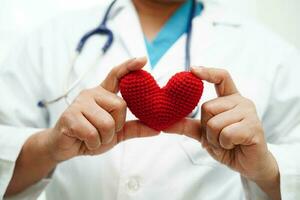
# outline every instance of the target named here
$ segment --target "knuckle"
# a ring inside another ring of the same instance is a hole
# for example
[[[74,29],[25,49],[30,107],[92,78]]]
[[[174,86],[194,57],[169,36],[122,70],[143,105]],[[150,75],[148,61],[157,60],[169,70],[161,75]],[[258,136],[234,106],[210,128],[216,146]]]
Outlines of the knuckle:
[[[69,116],[70,118],[69,113],[70,112],[66,111],[61,115],[60,120],[63,124],[67,124],[69,121]]]
[[[123,66],[124,68],[124,63],[122,64],[116,65],[110,70],[110,74],[113,75],[117,74],[120,70]]]
[[[61,125],[66,126],[70,126],[68,125],[72,124],[72,120],[73,116],[72,111],[71,113],[70,109],[69,109],[65,111],[61,116],[59,121]]]
[[[86,138],[88,141],[92,141],[97,139],[98,135],[98,132],[95,130],[91,130],[87,133],[86,134]]]
[[[61,128],[60,126],[60,131],[59,132],[63,135],[71,135],[72,134],[68,128],[64,126],[62,126]]]
[[[114,102],[114,107],[118,110],[125,110],[127,106],[126,102],[121,98],[119,97],[117,97]]]
[[[89,131],[89,135],[90,133],[91,137],[97,137],[99,133],[98,132],[96,128],[90,128]]]
[[[212,132],[217,133],[221,130],[220,129],[218,125],[219,124],[216,120],[212,119],[210,119],[207,123],[207,128],[209,128]]]
[[[221,133],[223,138],[227,141],[230,140],[230,133],[231,133],[229,129],[228,128],[224,128],[222,131],[222,133]]]
[[[257,108],[256,107],[255,103],[251,100],[250,99],[246,99],[246,101],[250,108],[251,107],[253,109]]]
[[[246,98],[243,98],[243,100],[242,105],[247,113],[251,114],[256,113],[256,107],[255,103],[251,100]]]
[[[213,108],[213,104],[210,102],[204,102],[206,103],[202,104],[201,108],[204,112],[211,113],[211,112]]]
[[[106,78],[102,83],[101,85],[104,86],[109,83],[108,82],[108,81],[110,78],[115,76],[116,73],[117,75],[118,70],[118,66],[116,66],[112,68],[108,74]]]
[[[221,133],[223,143],[224,141],[226,145],[227,144],[231,142],[230,141],[232,140],[231,134],[231,132],[230,128],[224,128]]]
[[[223,69],[220,70],[221,75],[225,78],[230,78],[230,74],[227,70]]]
[[[119,66],[116,66],[112,68],[109,74],[112,75],[117,74],[117,73],[119,70]]]
[[[264,131],[263,127],[261,123],[258,119],[251,119],[253,120],[249,120],[249,124],[247,128],[250,132],[252,135],[256,135],[259,134],[264,133]]]
[[[107,120],[103,122],[102,125],[101,139],[103,144],[105,144],[109,143],[112,139],[114,134],[115,128],[115,124],[114,120]]]
[[[113,130],[115,129],[115,124],[114,120],[110,119],[106,119],[105,121],[104,119],[101,125],[101,127],[104,133],[109,133]]]
[[[70,117],[75,116],[71,113],[76,113],[81,112],[82,108],[83,110],[84,105],[79,99],[75,99],[75,101],[71,104],[70,109],[68,113]]]
[[[99,120],[103,118],[103,112],[102,114],[101,110],[95,109],[91,109],[90,108],[89,113],[92,117],[93,115],[95,119]]]
[[[73,134],[74,135],[76,135],[76,133],[79,129],[78,123],[70,123],[68,127],[69,132]]]
[[[76,104],[80,105],[86,102],[87,99],[91,97],[92,91],[91,93],[91,89],[85,89],[81,91],[80,91],[79,95],[76,97],[72,105],[76,105]]]

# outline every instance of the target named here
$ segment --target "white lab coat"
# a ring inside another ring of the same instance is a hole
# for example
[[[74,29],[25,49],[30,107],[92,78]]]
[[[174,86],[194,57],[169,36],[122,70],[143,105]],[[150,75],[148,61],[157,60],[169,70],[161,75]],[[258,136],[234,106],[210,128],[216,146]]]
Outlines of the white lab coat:
[[[197,141],[183,136],[168,134],[162,134],[153,138],[135,139],[122,143],[103,155],[91,157],[78,157],[59,164],[53,174],[11,199],[35,199],[44,189],[48,199],[87,199],[148,200],[153,199],[194,200],[203,199],[207,200],[268,199],[264,193],[252,182],[240,177],[239,174],[213,160]],[[300,199],[300,121],[300,93],[298,79],[300,72],[300,53],[273,34],[251,21],[237,18],[216,6],[206,2],[206,7],[201,16],[195,18],[191,51],[192,65],[225,68],[231,73],[241,93],[254,101],[264,126],[269,148],[276,158],[280,168],[282,200]],[[42,99],[51,99],[61,94],[71,56],[80,37],[98,24],[107,7],[102,7],[86,12],[71,14],[49,24],[18,46],[0,69],[0,124],[0,163],[0,197],[1,199],[11,178],[15,162],[25,140],[32,134],[44,128],[53,126],[66,107],[65,101],[52,105],[46,111],[37,107],[37,102]],[[81,89],[95,86],[103,80],[112,67],[131,57],[147,55],[143,36],[136,12],[129,0],[119,0],[113,11],[108,24],[115,34],[115,40],[112,47],[104,57],[97,63],[97,67],[87,76],[70,98],[74,98]],[[182,36],[163,57],[152,72],[149,65],[145,68],[151,72],[160,85],[164,85],[173,74],[183,70],[184,62],[184,48],[186,36]],[[88,44],[72,75],[75,80],[99,54],[104,38],[95,36]],[[201,103],[216,97],[213,86],[205,83],[205,90]],[[239,29],[222,23],[239,24]],[[132,119],[132,113],[127,118]]]

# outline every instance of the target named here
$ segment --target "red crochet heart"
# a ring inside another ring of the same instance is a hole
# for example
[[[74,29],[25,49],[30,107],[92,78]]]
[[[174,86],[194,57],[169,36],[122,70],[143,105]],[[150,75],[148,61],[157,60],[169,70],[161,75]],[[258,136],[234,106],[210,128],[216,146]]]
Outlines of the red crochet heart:
[[[203,89],[203,82],[190,72],[181,72],[174,75],[169,81],[165,87],[160,88],[152,76],[152,75],[147,72],[142,70],[138,70],[130,73],[123,77],[120,82],[120,90],[123,97],[132,113],[146,125],[158,131],[163,130],[187,116],[197,105],[202,95]]]

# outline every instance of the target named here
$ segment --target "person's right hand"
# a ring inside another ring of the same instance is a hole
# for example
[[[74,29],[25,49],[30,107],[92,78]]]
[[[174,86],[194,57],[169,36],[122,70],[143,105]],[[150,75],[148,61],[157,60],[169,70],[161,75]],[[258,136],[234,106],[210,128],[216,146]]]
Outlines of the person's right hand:
[[[138,58],[126,62],[117,67],[113,68],[101,85],[91,89],[83,90],[79,95],[61,116],[54,128],[48,130],[45,144],[52,158],[58,162],[66,160],[81,155],[95,155],[103,153],[107,151],[122,141],[136,137],[144,137],[157,135],[158,132],[144,125],[138,121],[130,121],[126,122],[126,112],[127,108],[126,103],[122,98],[115,94],[119,91],[119,80],[128,73],[135,70],[141,69],[147,62],[145,58]]]
[[[130,121],[126,122],[126,111],[127,107],[125,101],[116,95],[119,89],[119,81],[123,76],[132,71],[141,69],[146,63],[146,58],[139,58],[130,60],[112,69],[102,84],[94,88],[82,91],[79,95],[61,116],[54,127],[31,135],[25,142],[17,159],[12,177],[5,193],[6,197],[17,194],[47,176],[60,162],[82,155],[95,155],[103,153],[109,150],[122,141],[131,138],[153,136],[158,134],[158,132],[144,125],[138,121]]]

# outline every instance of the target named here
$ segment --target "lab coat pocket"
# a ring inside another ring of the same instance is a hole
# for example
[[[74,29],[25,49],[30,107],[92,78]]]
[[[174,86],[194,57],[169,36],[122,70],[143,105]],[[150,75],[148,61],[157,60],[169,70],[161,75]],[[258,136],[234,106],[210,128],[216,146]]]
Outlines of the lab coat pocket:
[[[180,145],[191,162],[195,165],[204,165],[208,166],[215,167],[219,165],[219,163],[210,156],[206,150],[202,148],[201,143],[193,139],[183,136],[183,137],[180,141]]]

